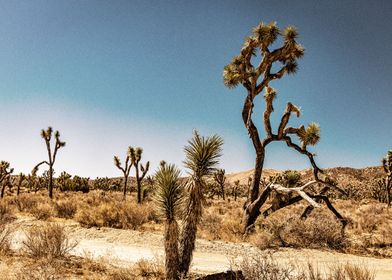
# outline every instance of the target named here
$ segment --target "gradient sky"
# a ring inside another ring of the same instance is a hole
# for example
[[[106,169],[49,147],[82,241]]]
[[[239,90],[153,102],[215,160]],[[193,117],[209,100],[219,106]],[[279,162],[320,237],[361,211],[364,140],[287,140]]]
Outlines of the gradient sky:
[[[221,166],[230,172],[253,168],[254,152],[241,119],[241,113],[245,92],[242,87],[232,90],[225,88],[222,81],[222,69],[239,51],[244,39],[260,21],[276,21],[280,27],[295,25],[300,33],[299,42],[306,47],[305,57],[299,61],[298,74],[271,83],[279,92],[274,115],[276,124],[289,100],[302,108],[303,115],[298,121],[293,118],[292,125],[306,124],[314,120],[320,124],[322,136],[320,143],[314,148],[320,167],[347,166],[360,167],[378,165],[382,156],[392,147],[392,1],[222,1],[54,1],[8,0],[0,2],[0,115],[1,121],[0,158],[11,162],[16,172],[29,172],[36,163],[46,158],[45,144],[39,135],[40,129],[50,125],[60,130],[67,146],[59,152],[55,170],[83,176],[120,176],[119,170],[114,167],[112,158],[115,154],[123,158],[128,145],[144,147],[144,159],[151,160],[153,171],[161,159],[182,165],[183,147],[196,127],[204,135],[216,133],[225,138],[224,153]],[[287,149],[283,143],[273,143],[267,151],[266,167],[280,169],[300,169],[310,167],[305,158]],[[255,122],[261,121],[263,102],[261,98],[256,101]]]

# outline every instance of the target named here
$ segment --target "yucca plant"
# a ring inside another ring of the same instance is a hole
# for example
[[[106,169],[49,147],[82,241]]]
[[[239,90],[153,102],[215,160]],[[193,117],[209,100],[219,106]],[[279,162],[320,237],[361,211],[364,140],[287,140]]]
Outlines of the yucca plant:
[[[311,123],[307,128],[303,126],[297,127],[289,127],[288,124],[292,113],[299,117],[301,113],[300,108],[289,102],[288,103],[275,133],[272,128],[270,118],[274,108],[274,102],[278,92],[271,87],[270,83],[283,77],[287,74],[295,74],[298,68],[297,62],[304,54],[304,49],[297,41],[298,33],[295,27],[291,26],[286,27],[283,31],[278,28],[275,22],[267,24],[262,22],[254,28],[251,36],[247,37],[238,55],[233,57],[230,63],[225,66],[223,72],[223,82],[229,88],[233,88],[241,84],[247,91],[242,112],[242,119],[256,152],[255,166],[252,183],[246,204],[243,224],[245,232],[252,227],[260,213],[260,209],[265,203],[272,189],[268,185],[260,192],[260,187],[267,145],[275,141],[285,142],[287,146],[308,157],[314,171],[315,180],[325,186],[318,196],[324,196],[329,188],[338,188],[325,178],[319,175],[324,172],[316,164],[314,160],[314,154],[307,150],[307,146],[317,144],[320,138],[320,127],[315,123]],[[263,116],[263,126],[265,130],[265,137],[261,138],[257,127],[254,123],[252,118],[255,98],[264,92],[265,109]],[[328,206],[342,222],[346,223],[333,207]],[[281,38],[281,46],[275,49],[271,47]],[[291,136],[298,138],[300,143],[296,145]],[[310,212],[310,207],[305,211]]]
[[[128,148],[127,154],[124,165],[125,166],[121,166],[121,162],[118,156],[114,156],[114,165],[119,169],[122,171],[124,180],[123,193],[124,199],[126,198],[127,184],[130,171],[133,163],[131,160],[131,151],[132,147],[130,145]]]
[[[142,155],[143,149],[139,147],[135,148],[130,147],[130,155],[131,161],[133,165],[135,168],[135,175],[137,186],[137,201],[139,204],[142,203],[142,181],[144,178],[149,169],[149,161],[146,162],[145,166],[143,166],[140,162]]]
[[[65,147],[66,143],[60,140],[60,134],[58,130],[54,134],[55,138],[55,142],[52,150],[51,142],[53,134],[53,130],[52,127],[48,127],[46,130],[42,129],[41,132],[41,136],[44,140],[46,145],[48,156],[48,161],[43,161],[37,164],[33,169],[36,173],[40,165],[44,164],[48,165],[49,169],[48,171],[49,173],[48,188],[49,196],[52,200],[53,196],[53,177],[54,171],[53,167],[55,163],[57,155],[58,150],[61,148]]]
[[[189,178],[186,185],[187,191],[186,197],[184,202],[183,221],[180,240],[180,273],[184,275],[188,273],[195,245],[197,228],[202,216],[204,197],[203,191],[206,186],[206,177],[212,175],[218,165],[221,154],[223,142],[222,138],[216,135],[208,137],[203,137],[196,131],[194,131],[194,135],[192,139],[188,141],[188,145],[184,149],[186,157],[184,164],[188,170]]]
[[[165,221],[164,237],[165,257],[165,261],[166,279],[171,280],[179,279],[179,251],[178,247],[179,233],[179,227],[176,219],[179,213],[182,201],[183,201],[183,187],[180,182],[180,170],[175,165],[162,162],[158,170],[155,175],[156,193],[155,197],[156,203],[161,214]]]

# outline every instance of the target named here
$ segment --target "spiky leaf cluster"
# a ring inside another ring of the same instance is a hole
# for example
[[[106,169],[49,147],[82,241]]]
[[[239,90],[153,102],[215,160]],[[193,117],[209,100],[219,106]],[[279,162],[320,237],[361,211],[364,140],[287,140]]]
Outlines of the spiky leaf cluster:
[[[253,29],[253,34],[246,38],[240,53],[240,55],[234,57],[230,63],[224,67],[223,76],[225,85],[230,88],[236,87],[239,84],[243,84],[247,82],[250,84],[257,79],[260,74],[266,70],[267,66],[262,69],[255,68],[251,63],[251,58],[256,55],[257,51],[259,50],[263,58],[267,56],[270,60],[269,65],[276,61],[283,63],[283,71],[289,74],[293,74],[296,73],[298,66],[296,61],[304,55],[304,48],[296,42],[298,35],[298,33],[294,26],[288,26],[282,33],[274,21],[268,24],[262,22]],[[269,50],[272,44],[277,40],[280,35],[283,39],[283,46],[273,51]]]
[[[45,141],[50,142],[52,138],[53,132],[53,131],[52,127],[49,126],[46,130],[42,129],[41,132],[41,136]],[[56,144],[57,149],[65,146],[66,144],[66,142],[61,141],[60,138],[60,133],[59,131],[55,131],[54,136],[55,136]]]
[[[289,187],[293,187],[300,183],[301,179],[301,175],[298,171],[292,170],[288,170],[283,173],[283,177],[285,182],[285,186]]]
[[[180,182],[180,170],[173,164],[162,164],[159,168],[155,175],[155,181],[157,188],[156,194],[156,198],[157,204],[162,215],[168,220],[174,220],[176,216],[179,211],[181,204],[183,200],[183,187]]]
[[[215,170],[221,156],[223,140],[219,135],[215,135],[208,137],[201,136],[195,129],[194,133],[194,137],[188,141],[188,145],[184,148],[186,159],[184,162],[185,167],[189,169],[194,177],[199,178],[206,176],[212,175]]]
[[[307,128],[305,128],[302,126],[298,133],[298,135],[303,146],[304,147],[308,146],[309,145],[315,145],[319,142],[320,138],[320,128],[318,124],[313,122],[309,124]]]

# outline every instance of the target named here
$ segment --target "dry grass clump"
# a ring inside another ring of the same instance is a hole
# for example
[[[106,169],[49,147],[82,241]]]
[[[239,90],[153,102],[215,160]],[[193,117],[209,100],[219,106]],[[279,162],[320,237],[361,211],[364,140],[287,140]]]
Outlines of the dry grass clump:
[[[343,211],[343,215],[347,216],[351,221],[347,227],[346,232],[351,244],[351,248],[348,250],[357,253],[364,253],[388,257],[392,257],[392,211],[384,204],[373,201],[363,201],[359,203],[352,201],[340,201],[339,206]]]
[[[10,206],[6,201],[0,201],[0,224],[4,224],[9,222],[13,220],[15,217],[13,211],[13,210]]]
[[[46,224],[42,226],[36,226],[31,228],[26,231],[26,239],[23,243],[23,251],[29,256],[35,258],[46,258],[50,259],[57,258],[66,257],[68,254],[77,244],[75,241],[71,241],[68,237],[63,226],[56,224]]]
[[[13,230],[9,228],[6,224],[0,224],[0,254],[3,255],[10,254],[11,252],[11,245]]]
[[[208,207],[205,209],[198,233],[198,237],[210,240],[223,240],[233,242],[237,242],[242,240],[242,227],[241,223],[242,215],[242,209],[239,201],[233,201],[229,203],[226,201],[216,201],[212,200],[207,203]]]
[[[94,226],[101,227],[108,227],[124,229],[138,229],[144,224],[151,221],[157,222],[158,218],[156,212],[148,202],[138,206],[135,202],[123,201],[111,201],[97,205],[92,204],[91,206],[83,205],[85,206],[80,206],[75,218],[82,226],[90,227]]]
[[[237,269],[241,270],[246,280],[375,280],[375,273],[362,266],[348,263],[344,264],[340,264],[327,268],[326,271],[322,272],[309,261],[305,267],[297,264],[290,264],[280,265],[271,254],[260,253],[252,255],[244,255],[241,261],[238,262],[233,265]]]
[[[328,248],[340,250],[348,246],[346,237],[343,235],[341,223],[324,210],[315,210],[310,217],[304,220],[299,218],[299,215],[293,214],[276,213],[263,221],[261,225],[262,230],[257,231],[255,235],[251,238],[252,242],[261,249],[278,246],[300,248]]]
[[[47,220],[54,215],[54,210],[52,204],[49,202],[46,203],[41,203],[36,205],[29,211],[36,219],[41,220]]]
[[[61,200],[55,201],[54,208],[56,212],[56,216],[62,218],[72,219],[75,215],[77,211],[77,203],[72,199],[65,199]]]

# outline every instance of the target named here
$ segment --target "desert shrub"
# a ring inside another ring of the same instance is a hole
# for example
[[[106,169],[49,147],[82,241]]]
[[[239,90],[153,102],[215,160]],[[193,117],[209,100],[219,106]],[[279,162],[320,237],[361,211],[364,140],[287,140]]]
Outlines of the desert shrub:
[[[291,266],[279,266],[277,262],[273,259],[272,255],[259,253],[260,254],[248,255],[244,255],[241,261],[236,265],[242,272],[246,280],[292,280],[297,279],[292,276],[294,268]]]
[[[221,239],[222,221],[222,217],[219,215],[213,212],[206,212],[202,218],[202,222],[200,224],[200,233],[201,237],[211,240]]]
[[[128,229],[136,229],[145,223],[151,221],[158,222],[158,217],[154,209],[147,203],[140,205],[126,201],[112,201],[95,206],[79,207],[79,210],[74,218],[83,226],[90,227],[95,226]]]
[[[71,241],[68,237],[63,226],[56,224],[47,224],[43,226],[36,226],[31,228],[26,231],[26,239],[23,243],[23,249],[26,253],[28,255],[34,258],[48,258],[50,259],[55,258],[66,257],[68,254],[77,244],[75,241]]]
[[[305,266],[298,263],[290,263],[283,265],[279,264],[274,258],[272,254],[258,252],[260,253],[244,255],[241,260],[231,265],[235,268],[241,270],[246,280],[375,280],[375,274],[367,268],[363,266],[348,263],[344,264],[339,264],[332,267],[328,267],[326,272],[320,272],[320,270],[309,261]]]
[[[28,211],[35,207],[40,199],[41,198],[37,195],[29,194],[25,193],[27,194],[21,194],[13,200],[13,202],[16,206],[20,212]]]
[[[54,213],[53,207],[48,203],[41,203],[36,205],[29,211],[36,219],[41,220],[46,220],[53,216],[53,211]]]
[[[62,200],[56,201],[54,205],[57,217],[64,218],[68,218],[70,219],[74,217],[76,213],[77,209],[77,204],[74,200],[70,199],[66,199]]]
[[[134,272],[135,276],[144,277],[142,278],[151,279],[159,279],[164,280],[165,278],[165,273],[163,260],[158,258],[153,259],[155,260],[148,260],[142,259],[137,262],[132,268]]]
[[[346,246],[347,241],[342,232],[342,228],[341,223],[332,216],[320,211],[315,211],[311,216],[304,220],[295,215],[282,216],[282,215],[273,216],[265,220],[263,225],[265,233],[261,235],[261,239],[255,241],[256,245],[263,249],[267,247],[271,247],[275,245],[300,248],[324,248],[341,249]]]
[[[4,201],[0,201],[0,224],[2,224],[7,223],[11,221],[15,218],[12,209],[8,203]]]
[[[0,224],[0,254],[7,254],[11,252],[11,245],[12,235],[13,231],[6,225],[4,224]]]

